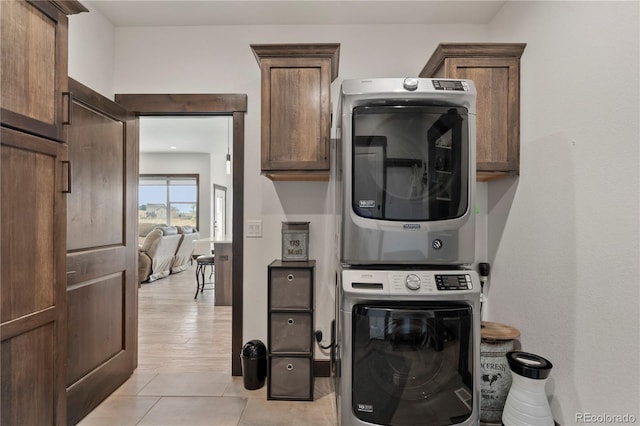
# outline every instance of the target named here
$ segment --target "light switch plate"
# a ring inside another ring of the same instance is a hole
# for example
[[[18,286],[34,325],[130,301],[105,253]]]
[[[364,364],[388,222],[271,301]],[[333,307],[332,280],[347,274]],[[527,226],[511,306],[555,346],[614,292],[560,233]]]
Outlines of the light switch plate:
[[[245,232],[246,237],[255,238],[261,238],[262,236],[262,221],[260,220],[248,220],[247,223],[246,234]]]

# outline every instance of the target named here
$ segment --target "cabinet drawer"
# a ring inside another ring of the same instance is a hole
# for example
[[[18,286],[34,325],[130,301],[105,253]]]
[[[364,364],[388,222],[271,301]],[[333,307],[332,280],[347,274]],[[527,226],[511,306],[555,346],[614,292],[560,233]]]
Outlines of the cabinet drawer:
[[[268,399],[292,399],[313,400],[312,362],[310,358],[281,357],[270,357],[270,370],[268,376]]]
[[[273,268],[270,272],[270,305],[271,309],[311,309],[312,299],[312,282],[310,269],[301,269]]]
[[[270,349],[271,353],[278,352],[310,353],[312,349],[311,346],[311,336],[312,332],[311,313],[271,313],[270,327],[271,345]]]

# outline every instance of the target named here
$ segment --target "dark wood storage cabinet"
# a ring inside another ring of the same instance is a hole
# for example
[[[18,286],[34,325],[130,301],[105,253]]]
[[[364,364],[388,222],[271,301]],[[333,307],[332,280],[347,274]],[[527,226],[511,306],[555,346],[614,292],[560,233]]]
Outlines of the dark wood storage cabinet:
[[[520,136],[520,58],[527,44],[495,43],[442,43],[436,49],[420,73],[420,77],[432,77],[466,79],[473,80],[477,89],[476,148],[477,181],[486,181],[519,174]]]
[[[291,44],[255,45],[251,47],[261,69],[261,164],[262,174],[273,180],[328,180],[330,167],[331,91],[331,82],[337,77],[338,71],[339,44]]]
[[[65,258],[66,254],[66,231],[67,151],[64,123],[67,85],[68,14],[87,10],[75,1],[30,2],[13,0],[0,2],[1,126],[1,207],[0,211],[1,235],[0,321],[1,341],[1,390],[0,423],[8,425],[66,425],[66,389],[67,319]]]
[[[313,400],[314,380],[313,376],[314,350],[313,338],[314,334],[314,284],[315,260],[287,262],[275,259],[268,267],[268,388],[267,397],[271,400]]]

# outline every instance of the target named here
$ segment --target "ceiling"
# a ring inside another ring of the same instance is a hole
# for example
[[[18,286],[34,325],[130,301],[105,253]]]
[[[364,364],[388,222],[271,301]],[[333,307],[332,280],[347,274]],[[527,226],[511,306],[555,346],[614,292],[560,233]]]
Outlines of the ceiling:
[[[189,117],[143,116],[140,118],[140,152],[147,153],[210,153],[220,155],[226,155],[232,132],[232,118],[224,116],[193,116]]]
[[[506,1],[462,1],[454,0],[444,1],[422,0],[294,0],[288,1],[252,0],[84,0],[85,5],[100,12],[116,27],[131,26],[267,25],[315,25],[338,24],[485,24],[489,23]]]

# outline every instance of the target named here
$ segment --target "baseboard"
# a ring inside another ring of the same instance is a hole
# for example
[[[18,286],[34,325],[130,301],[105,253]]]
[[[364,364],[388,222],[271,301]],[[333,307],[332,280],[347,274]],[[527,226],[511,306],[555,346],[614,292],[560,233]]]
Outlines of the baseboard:
[[[330,377],[331,375],[331,362],[328,360],[314,360],[314,366],[313,364],[314,372],[314,377]]]

